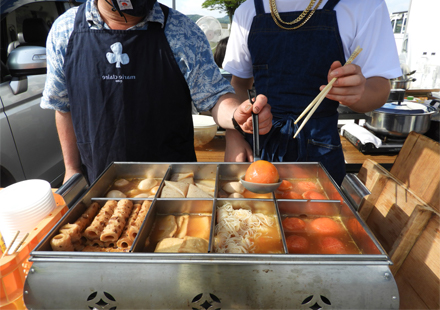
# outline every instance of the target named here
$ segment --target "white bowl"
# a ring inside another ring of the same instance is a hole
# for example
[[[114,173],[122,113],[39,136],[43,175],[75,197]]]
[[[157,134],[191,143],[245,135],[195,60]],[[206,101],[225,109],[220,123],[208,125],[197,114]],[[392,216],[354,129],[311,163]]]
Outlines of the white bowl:
[[[46,199],[51,192],[51,188],[50,183],[44,180],[32,179],[30,180],[20,181],[9,186],[0,191],[0,215],[8,213],[14,213],[32,210],[41,202]]]
[[[192,115],[194,127],[194,147],[199,147],[204,145],[208,143],[215,137],[218,127],[213,118],[214,117],[203,115]]]

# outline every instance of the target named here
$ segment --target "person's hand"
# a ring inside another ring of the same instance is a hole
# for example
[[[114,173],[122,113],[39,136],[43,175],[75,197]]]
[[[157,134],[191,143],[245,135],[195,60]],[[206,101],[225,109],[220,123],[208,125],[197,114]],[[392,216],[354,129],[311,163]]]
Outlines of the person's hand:
[[[326,97],[332,100],[337,101],[341,104],[349,107],[354,104],[358,103],[362,98],[365,91],[366,79],[363,75],[360,67],[354,64],[350,64],[343,66],[339,61],[335,61],[331,66],[328,75],[328,79],[329,83],[335,76],[337,79],[334,83],[332,88]],[[325,85],[322,85],[319,90],[324,89]]]
[[[71,168],[73,169],[66,168],[65,175],[64,174],[63,184],[67,182],[72,176],[78,173],[81,173],[81,170],[79,169],[75,169]]]
[[[245,133],[253,133],[252,116],[252,112],[253,112],[259,115],[259,134],[262,135],[267,134],[270,130],[272,126],[272,119],[271,106],[267,102],[267,97],[263,95],[258,95],[255,101],[252,105],[249,100],[244,101],[240,106],[238,106],[234,113],[234,117],[237,122]]]
[[[241,133],[236,130],[228,129],[225,134],[226,144],[224,162],[253,162],[253,152],[251,147],[247,141],[244,138]]]

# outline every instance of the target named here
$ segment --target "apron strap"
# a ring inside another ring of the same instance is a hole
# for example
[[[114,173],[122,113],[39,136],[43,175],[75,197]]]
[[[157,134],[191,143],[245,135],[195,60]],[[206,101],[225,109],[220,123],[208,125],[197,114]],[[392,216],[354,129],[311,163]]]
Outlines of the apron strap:
[[[88,29],[89,27],[88,22],[87,24],[86,18],[83,18],[85,14],[85,9],[86,3],[84,3],[79,6],[75,19],[74,26],[73,30],[78,30],[82,28],[84,29]]]
[[[167,20],[169,13],[169,8],[166,6],[162,4],[160,4],[164,16],[164,20],[163,27],[162,26],[159,22],[148,22],[148,26],[150,29],[159,30],[163,28],[164,30],[167,22]]]
[[[167,19],[169,14],[169,7],[166,6],[160,3],[159,3],[164,15],[164,23],[163,27],[164,29],[167,23]]]
[[[256,11],[256,15],[266,14],[265,13],[263,2],[262,0],[254,0],[254,3]]]
[[[333,11],[335,7],[339,2],[339,0],[328,0],[328,1],[323,8],[324,10],[328,10]]]

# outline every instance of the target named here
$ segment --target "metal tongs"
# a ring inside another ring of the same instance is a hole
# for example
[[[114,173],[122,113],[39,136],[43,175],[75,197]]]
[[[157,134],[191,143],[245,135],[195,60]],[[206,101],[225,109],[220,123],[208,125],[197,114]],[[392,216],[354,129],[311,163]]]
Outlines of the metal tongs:
[[[259,143],[259,116],[253,112],[252,111],[253,132],[253,153],[254,161],[260,160],[261,159]],[[252,87],[252,89],[247,90],[250,103],[253,105],[255,103],[256,99],[256,91],[254,87]]]

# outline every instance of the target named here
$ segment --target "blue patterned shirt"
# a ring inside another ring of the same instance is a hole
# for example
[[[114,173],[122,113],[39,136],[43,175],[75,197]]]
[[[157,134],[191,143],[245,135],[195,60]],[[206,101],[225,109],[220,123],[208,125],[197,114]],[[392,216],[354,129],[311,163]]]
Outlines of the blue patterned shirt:
[[[170,8],[168,19],[164,31],[178,65],[188,85],[195,108],[199,111],[206,111],[212,108],[217,102],[221,95],[235,92],[230,84],[221,74],[218,67],[214,61],[212,52],[206,37],[200,28],[186,16]],[[47,77],[41,105],[45,109],[52,109],[63,112],[70,112],[70,105],[63,66],[65,58],[67,45],[72,32],[78,7],[69,10],[56,19],[48,36],[46,49],[47,57]],[[100,16],[94,0],[86,0],[86,18],[91,28],[98,30],[104,28],[109,29]],[[146,30],[148,26],[148,21],[164,23],[164,16],[159,3],[155,3],[152,11],[143,21],[127,30]]]

